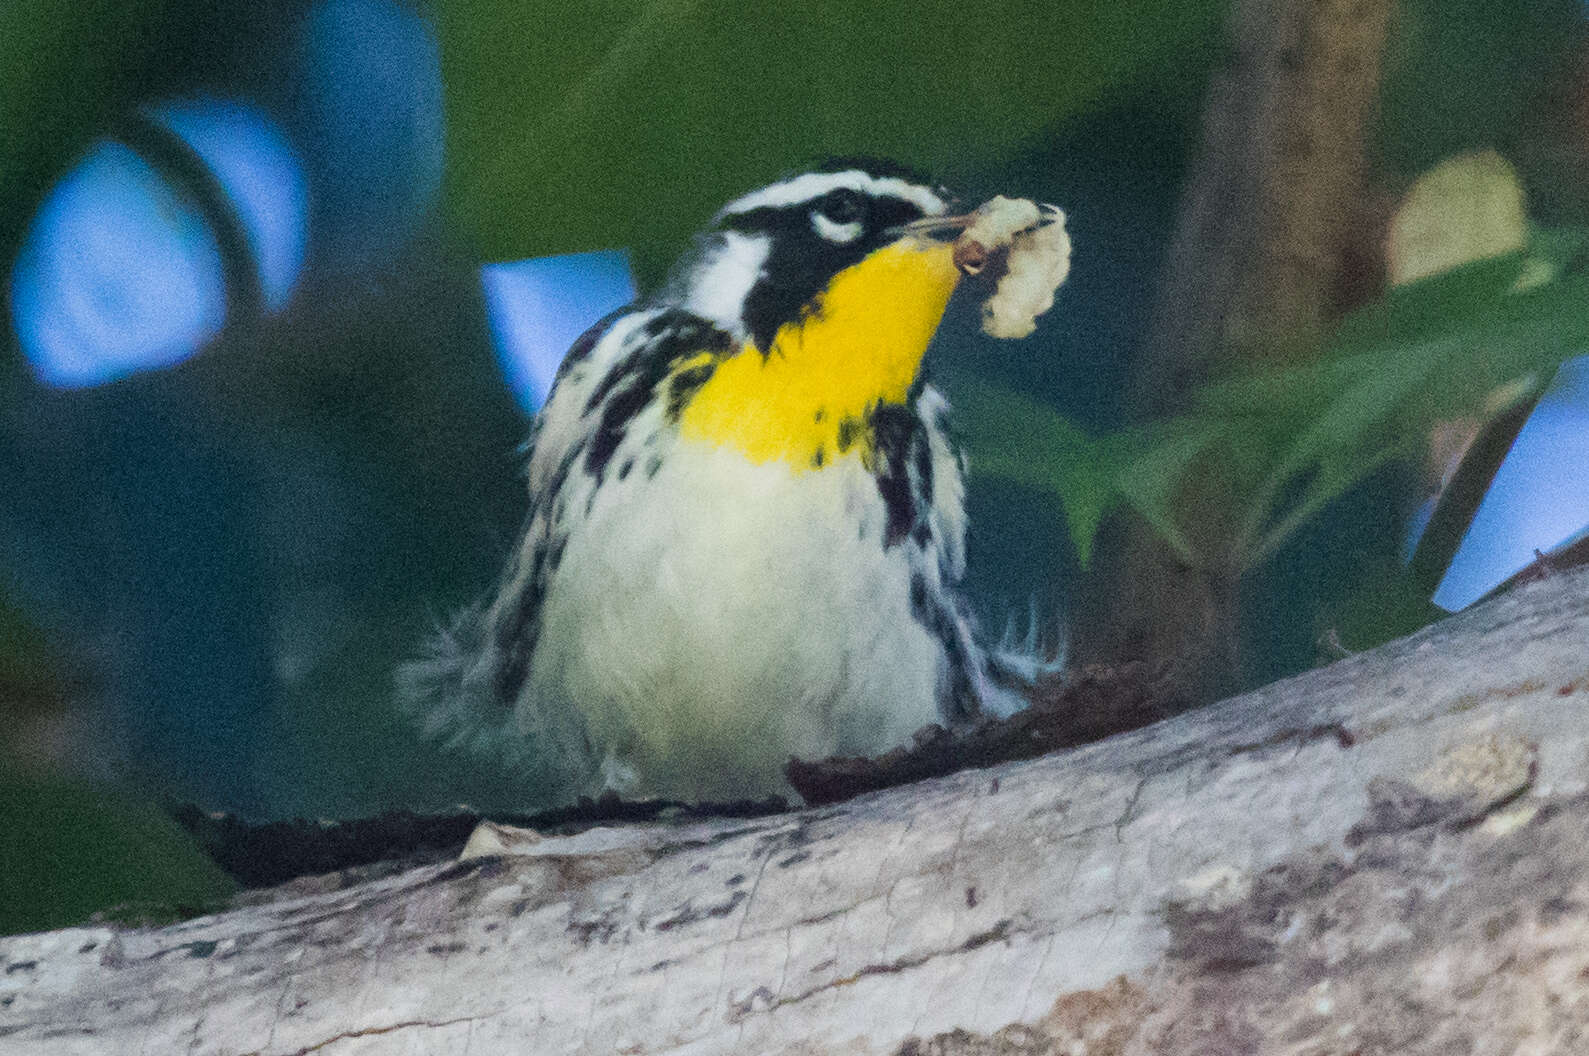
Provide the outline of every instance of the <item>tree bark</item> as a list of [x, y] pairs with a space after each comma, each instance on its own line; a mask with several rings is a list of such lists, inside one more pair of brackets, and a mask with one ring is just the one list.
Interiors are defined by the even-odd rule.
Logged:
[[1297, 344], [1281, 340], [1312, 332], [1333, 318], [1353, 280], [1369, 174], [1368, 152], [1381, 82], [1381, 64], [1393, 0], [1237, 0], [1231, 19], [1232, 59], [1214, 77], [1205, 109], [1202, 147], [1187, 182], [1144, 354], [1136, 376], [1138, 408], [1150, 416], [1182, 410], [1187, 393], [1232, 357], [1285, 357]]
[[[1198, 385], [1234, 366], [1288, 365], [1317, 346], [1310, 340], [1349, 303], [1379, 285], [1378, 232], [1383, 223], [1370, 204], [1368, 151], [1380, 86], [1381, 61], [1393, 5], [1390, 0], [1236, 0], [1231, 17], [1229, 61], [1214, 75], [1205, 109], [1201, 148], [1189, 174], [1148, 335], [1134, 377], [1133, 412], [1145, 419], [1185, 412]], [[1179, 504], [1183, 529], [1201, 560], [1193, 566], [1178, 558], [1140, 521], [1116, 518], [1101, 535], [1095, 573], [1082, 595], [1073, 652], [1081, 663], [1180, 658], [1187, 672], [1187, 694], [1205, 701], [1232, 690], [1239, 680], [1240, 555], [1229, 552], [1242, 513], [1224, 466], [1202, 467]]]
[[1398, 1053], [1586, 1051], [1589, 1014], [1589, 573], [1557, 574], [1412, 637], [1201, 711], [1061, 754], [872, 794], [843, 805], [772, 817], [598, 829], [535, 843], [525, 854], [428, 867], [340, 889], [334, 877], [281, 889], [264, 902], [155, 931], [86, 927], [0, 940], [0, 1047], [10, 1056], [74, 1054], [625, 1053], [629, 1054]]

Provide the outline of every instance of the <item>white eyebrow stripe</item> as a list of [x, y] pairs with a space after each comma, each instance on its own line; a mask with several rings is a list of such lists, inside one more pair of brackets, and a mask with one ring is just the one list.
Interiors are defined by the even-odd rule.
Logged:
[[844, 188], [875, 196], [891, 196], [916, 204], [927, 216], [941, 215], [947, 207], [943, 199], [927, 188], [896, 177], [874, 177], [860, 170], [847, 170], [833, 173], [809, 173], [757, 190], [731, 202], [718, 212], [714, 222], [729, 216], [762, 208], [779, 208], [812, 201], [832, 190]]

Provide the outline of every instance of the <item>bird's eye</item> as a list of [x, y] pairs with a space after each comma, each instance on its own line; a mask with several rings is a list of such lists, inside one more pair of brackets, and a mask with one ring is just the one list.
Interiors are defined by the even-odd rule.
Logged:
[[864, 204], [859, 194], [852, 190], [841, 188], [828, 193], [819, 203], [816, 211], [823, 217], [836, 224], [845, 225], [861, 220], [864, 210]]
[[856, 192], [841, 188], [826, 195], [815, 203], [810, 214], [812, 227], [819, 236], [828, 241], [841, 244], [853, 242], [863, 234], [866, 203]]

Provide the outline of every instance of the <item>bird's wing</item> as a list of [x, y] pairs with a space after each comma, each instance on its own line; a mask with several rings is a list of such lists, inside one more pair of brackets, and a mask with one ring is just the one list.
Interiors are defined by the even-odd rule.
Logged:
[[939, 582], [950, 588], [942, 592], [943, 605], [935, 623], [951, 654], [964, 657], [968, 678], [981, 713], [1003, 717], [1027, 706], [1031, 684], [1058, 674], [1066, 666], [1062, 633], [1045, 633], [1033, 615], [1026, 635], [1016, 634], [1013, 622], [998, 641], [989, 641], [980, 632], [962, 595], [956, 590], [966, 568], [965, 456], [951, 436], [948, 402], [933, 386], [924, 384], [912, 407], [921, 424], [929, 456], [925, 463], [931, 478], [925, 518], [935, 542]]
[[934, 539], [939, 541], [939, 556], [945, 581], [958, 582], [965, 572], [965, 541], [967, 529], [965, 502], [965, 459], [957, 444], [953, 442], [948, 424], [949, 404], [936, 387], [923, 385], [914, 403], [914, 410], [922, 425], [929, 453], [928, 465], [931, 475], [930, 490], [931, 502], [925, 513]]
[[663, 423], [664, 390], [678, 361], [703, 352], [722, 353], [728, 346], [728, 335], [703, 319], [674, 307], [625, 310], [601, 321], [574, 344], [564, 362], [527, 443], [529, 508], [519, 540], [490, 598], [458, 614], [431, 642], [427, 655], [403, 668], [400, 677], [403, 698], [434, 738], [539, 774], [543, 784], [568, 794], [590, 778], [597, 761], [590, 758], [580, 716], [564, 703], [526, 699], [526, 690], [541, 629], [543, 599], [560, 562], [573, 517], [580, 516], [614, 458], [637, 433], [641, 444]]
[[[578, 339], [567, 354], [528, 441], [529, 508], [520, 537], [501, 577], [488, 597], [456, 614], [429, 639], [423, 655], [398, 669], [399, 696], [428, 736], [447, 746], [504, 762], [514, 769], [544, 772], [557, 769], [553, 756], [567, 755], [546, 742], [568, 738], [526, 736], [514, 713], [537, 638], [542, 596], [556, 564], [565, 485], [575, 461], [588, 449], [600, 426], [601, 386], [623, 359], [633, 354], [637, 336], [651, 312], [625, 310], [605, 317]], [[581, 761], [568, 759], [562, 769], [572, 774]]]

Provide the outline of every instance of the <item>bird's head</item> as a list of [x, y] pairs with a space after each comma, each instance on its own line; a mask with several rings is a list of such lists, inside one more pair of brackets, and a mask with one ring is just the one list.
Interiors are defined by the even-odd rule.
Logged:
[[732, 351], [685, 365], [705, 378], [681, 412], [680, 427], [687, 438], [735, 447], [754, 461], [785, 461], [797, 468], [819, 468], [853, 452], [865, 458], [870, 415], [880, 406], [907, 402], [923, 358], [959, 278], [951, 241], [968, 220], [952, 215], [947, 193], [902, 169], [874, 162], [840, 162], [775, 183], [736, 199], [721, 209], [669, 286], [668, 298], [713, 322], [735, 338]]

